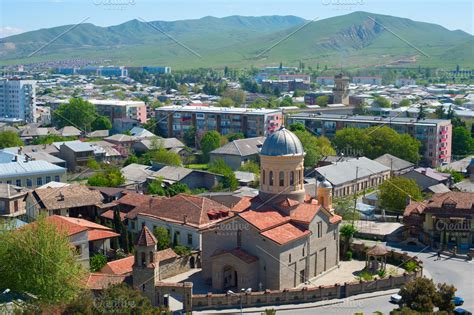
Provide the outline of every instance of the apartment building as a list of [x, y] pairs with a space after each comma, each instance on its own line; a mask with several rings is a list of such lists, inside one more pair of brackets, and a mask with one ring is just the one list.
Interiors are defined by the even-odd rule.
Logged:
[[424, 157], [425, 163], [432, 167], [440, 166], [451, 161], [452, 127], [450, 120], [430, 119], [417, 120], [417, 118], [399, 117], [368, 116], [325, 114], [320, 114], [300, 113], [287, 118], [289, 123], [300, 122], [313, 131], [318, 135], [323, 135], [330, 138], [334, 136], [337, 130], [345, 128], [368, 128], [374, 126], [387, 126], [393, 129], [399, 133], [406, 133], [417, 139], [421, 142], [424, 149]]
[[30, 123], [35, 122], [36, 102], [36, 96], [35, 92], [36, 88], [36, 82], [33, 80], [7, 79], [2, 79], [0, 82], [0, 120], [15, 122], [23, 122]]
[[283, 115], [280, 109], [260, 109], [238, 108], [195, 106], [180, 106], [174, 105], [161, 107], [156, 109], [156, 118], [158, 122], [158, 126], [165, 137], [171, 137], [182, 138], [186, 130], [192, 127], [195, 127], [199, 135], [211, 130], [215, 130], [223, 135], [241, 132], [247, 137], [266, 136], [279, 128], [283, 122]]

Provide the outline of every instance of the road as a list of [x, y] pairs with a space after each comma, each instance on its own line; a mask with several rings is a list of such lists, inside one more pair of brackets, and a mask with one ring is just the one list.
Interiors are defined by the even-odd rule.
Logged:
[[[474, 299], [470, 297], [474, 289], [474, 261], [468, 262], [463, 260], [444, 257], [440, 260], [436, 260], [436, 255], [432, 252], [420, 252], [421, 249], [412, 248], [399, 248], [388, 246], [387, 247], [400, 251], [404, 251], [412, 255], [416, 255], [423, 261], [424, 269], [429, 277], [432, 277], [435, 282], [445, 282], [449, 284], [453, 284], [457, 289], [456, 295], [465, 298], [464, 308], [474, 313]], [[389, 296], [397, 291], [395, 290], [377, 293], [376, 296], [370, 295], [359, 295], [340, 300], [336, 300], [326, 301], [331, 305], [322, 305], [326, 303], [317, 303], [294, 305], [284, 305], [272, 308], [277, 309], [277, 314], [293, 314], [297, 315], [310, 314], [331, 314], [338, 315], [353, 314], [359, 312], [366, 314], [371, 314], [377, 311], [387, 314], [397, 306], [389, 302]], [[241, 310], [224, 310], [220, 311], [214, 311], [196, 312], [196, 314], [238, 314]], [[244, 309], [244, 314], [261, 314], [265, 309], [265, 307], [261, 308]], [[288, 309], [293, 307], [302, 307], [297, 309]]]

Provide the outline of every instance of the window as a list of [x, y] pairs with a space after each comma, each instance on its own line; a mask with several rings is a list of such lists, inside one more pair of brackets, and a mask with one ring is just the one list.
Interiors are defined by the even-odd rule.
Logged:
[[281, 171], [279, 173], [279, 186], [284, 186], [284, 173], [285, 172]]
[[303, 245], [302, 251], [302, 255], [304, 258], [305, 254], [305, 248]]
[[82, 249], [81, 245], [77, 245], [76, 247], [75, 245], [76, 255], [80, 256], [81, 254], [82, 256]]
[[142, 252], [141, 255], [141, 264], [142, 266], [146, 266], [146, 256], [145, 252]]
[[32, 187], [32, 180], [31, 179], [27, 179], [26, 181], [27, 185], [27, 187]]
[[192, 245], [193, 243], [193, 235], [190, 233], [188, 233], [187, 236], [187, 243], [188, 245]]
[[265, 170], [262, 170], [262, 184], [265, 184], [265, 172], [266, 174]]
[[318, 229], [317, 234], [319, 238], [322, 237], [322, 222], [318, 222], [317, 225]]
[[56, 175], [55, 177], [55, 181], [58, 182], [60, 182], [60, 176]]
[[294, 184], [294, 171], [291, 171], [290, 174], [290, 185], [293, 186]]
[[11, 180], [7, 180], [7, 184], [11, 185], [9, 184], [11, 184]]
[[41, 186], [42, 184], [42, 177], [38, 177], [37, 180], [37, 186]]
[[273, 186], [273, 182], [274, 180], [273, 175], [273, 171], [270, 171], [269, 176], [269, 185]]
[[47, 183], [51, 182], [51, 176], [46, 176], [46, 183]]
[[289, 255], [289, 261], [291, 264], [291, 252]]
[[21, 179], [17, 179], [16, 182], [16, 186], [21, 186], [22, 184]]

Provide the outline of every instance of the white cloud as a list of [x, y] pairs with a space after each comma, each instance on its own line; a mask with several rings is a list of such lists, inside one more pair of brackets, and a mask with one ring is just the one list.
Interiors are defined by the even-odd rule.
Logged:
[[4, 27], [0, 27], [0, 38], [8, 37], [9, 36], [18, 34], [23, 32], [25, 31], [21, 29], [16, 27], [6, 26]]

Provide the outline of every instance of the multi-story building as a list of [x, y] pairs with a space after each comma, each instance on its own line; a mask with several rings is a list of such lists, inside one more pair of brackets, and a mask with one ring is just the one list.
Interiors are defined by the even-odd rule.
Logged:
[[0, 119], [31, 123], [35, 122], [36, 100], [36, 93], [35, 95], [36, 83], [34, 80], [4, 79], [0, 81]]
[[358, 76], [352, 78], [352, 83], [357, 84], [362, 84], [381, 85], [382, 83], [382, 77], [378, 76]]
[[207, 131], [215, 130], [223, 135], [241, 132], [247, 137], [267, 136], [280, 127], [283, 122], [283, 115], [280, 109], [261, 109], [239, 108], [192, 106], [180, 106], [174, 105], [156, 108], [156, 120], [161, 131], [165, 137], [171, 137], [182, 138], [186, 130], [192, 127], [196, 128], [198, 136]]
[[341, 73], [336, 75], [334, 79], [333, 96], [333, 103], [336, 104], [340, 104], [349, 105], [349, 78]]
[[317, 135], [323, 135], [330, 138], [334, 136], [337, 131], [346, 128], [368, 128], [374, 126], [387, 126], [393, 129], [399, 133], [406, 133], [419, 140], [422, 144], [424, 151], [424, 156], [425, 164], [434, 167], [451, 162], [452, 126], [450, 120], [432, 119], [427, 119], [419, 120], [415, 118], [397, 117], [365, 116], [359, 116], [328, 114], [314, 114], [302, 113], [293, 115], [288, 118], [289, 123], [300, 122], [304, 124]]

